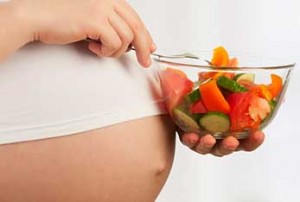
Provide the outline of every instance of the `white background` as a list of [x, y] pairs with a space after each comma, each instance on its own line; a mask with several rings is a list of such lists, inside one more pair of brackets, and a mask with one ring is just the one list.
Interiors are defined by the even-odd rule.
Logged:
[[[162, 202], [270, 202], [300, 202], [300, 149], [299, 145], [300, 139], [300, 71], [298, 66], [294, 70], [286, 99], [275, 119], [265, 131], [266, 135], [266, 141], [259, 149], [251, 153], [242, 152], [222, 158], [197, 155], [183, 146], [178, 141], [174, 165], [168, 181], [157, 201]], [[138, 1], [131, 0], [130, 2], [139, 13], [150, 30], [157, 44], [159, 51], [170, 50], [185, 50], [206, 49], [210, 50], [217, 45], [222, 45], [229, 49], [239, 50], [288, 59], [300, 64], [300, 0], [294, 0], [207, 0], [188, 0], [182, 1], [166, 0]]]

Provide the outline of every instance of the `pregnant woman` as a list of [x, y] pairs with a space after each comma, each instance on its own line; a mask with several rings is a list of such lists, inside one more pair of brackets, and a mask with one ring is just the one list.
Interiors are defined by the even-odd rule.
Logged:
[[[143, 202], [154, 201], [163, 187], [171, 168], [174, 154], [175, 127], [164, 110], [163, 101], [155, 64], [151, 64], [150, 55], [156, 48], [149, 33], [137, 14], [124, 0], [13, 0], [0, 3], [0, 169], [0, 201], [15, 202], [93, 201], [132, 201]], [[260, 132], [255, 132], [244, 143], [230, 137], [218, 143], [210, 134], [200, 139], [196, 134], [180, 134], [181, 141], [195, 151], [202, 154], [210, 153], [217, 156], [223, 156], [240, 149], [251, 151], [257, 148], [263, 141], [264, 135]], [[136, 48], [136, 55], [126, 52], [130, 44]], [[95, 42], [86, 41], [87, 37]]]

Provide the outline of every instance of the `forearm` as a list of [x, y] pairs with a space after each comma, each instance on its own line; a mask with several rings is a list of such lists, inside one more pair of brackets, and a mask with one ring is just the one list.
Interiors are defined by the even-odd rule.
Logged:
[[30, 24], [22, 11], [16, 6], [11, 2], [4, 3], [0, 3], [0, 63], [20, 48], [33, 39], [33, 33]]

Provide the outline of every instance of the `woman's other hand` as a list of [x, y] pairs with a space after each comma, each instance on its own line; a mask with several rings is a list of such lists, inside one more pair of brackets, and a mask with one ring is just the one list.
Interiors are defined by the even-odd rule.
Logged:
[[234, 137], [229, 136], [222, 140], [216, 140], [213, 136], [208, 134], [200, 138], [197, 134], [191, 133], [180, 133], [180, 139], [183, 144], [187, 146], [191, 149], [200, 154], [210, 154], [221, 157], [233, 153], [233, 152], [242, 150], [247, 151], [253, 151], [259, 147], [263, 143], [264, 139], [264, 133], [261, 131], [257, 131], [250, 133], [248, 138], [239, 140]]
[[138, 60], [141, 65], [145, 67], [149, 66], [151, 62], [150, 55], [156, 48], [148, 31], [138, 15], [125, 0], [17, 0], [11, 1], [12, 7], [17, 8], [18, 12], [29, 22], [32, 30], [32, 40], [37, 40], [47, 44], [66, 44], [90, 38], [95, 41], [89, 42], [89, 49], [98, 55], [104, 57], [118, 57], [125, 53], [130, 45], [135, 47]]

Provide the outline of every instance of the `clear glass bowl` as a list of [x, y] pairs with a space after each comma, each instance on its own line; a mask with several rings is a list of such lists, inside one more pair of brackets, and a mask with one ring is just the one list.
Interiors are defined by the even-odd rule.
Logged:
[[[221, 139], [227, 136], [234, 136], [240, 139], [246, 138], [251, 130], [264, 129], [272, 120], [276, 115], [284, 99], [294, 64], [282, 60], [259, 57], [248, 54], [237, 54], [230, 52], [230, 54], [237, 58], [239, 62], [238, 67], [211, 67], [206, 60], [212, 59], [212, 53], [203, 51], [199, 52], [191, 52], [200, 58], [196, 60], [188, 58], [169, 58], [159, 57], [154, 59], [160, 65], [160, 71], [159, 73], [164, 94], [166, 98], [166, 107], [174, 121], [183, 131], [196, 133], [199, 135], [211, 134], [217, 139]], [[283, 83], [279, 89], [278, 78]]]

